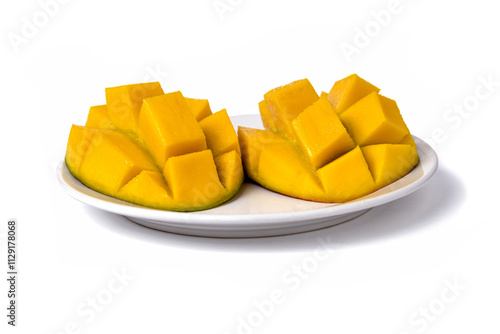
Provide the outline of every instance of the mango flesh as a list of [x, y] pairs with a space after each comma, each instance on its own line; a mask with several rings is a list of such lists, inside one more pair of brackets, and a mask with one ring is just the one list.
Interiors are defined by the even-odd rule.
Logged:
[[[241, 158], [241, 154], [236, 133], [225, 110], [212, 114], [207, 100], [187, 99], [179, 92], [163, 94], [158, 83], [152, 83], [117, 87], [105, 90], [110, 101], [121, 99], [122, 106], [132, 107], [126, 114], [130, 119], [120, 119], [118, 126], [113, 120], [118, 116], [109, 105], [95, 106], [90, 108], [86, 126], [73, 125], [69, 136], [65, 161], [70, 173], [88, 187], [109, 196], [139, 205], [158, 209], [176, 211], [193, 211], [211, 208], [231, 198], [239, 189], [243, 181], [244, 174]], [[136, 101], [142, 97], [141, 103]]]
[[265, 94], [265, 99], [269, 113], [278, 133], [280, 133], [288, 138], [294, 138], [291, 122], [307, 107], [317, 100], [319, 97], [308, 79], [302, 79], [270, 91]]
[[108, 115], [114, 126], [125, 131], [136, 131], [138, 122], [138, 119], [143, 99], [150, 97], [164, 94], [163, 90], [158, 82], [154, 82], [150, 83], [144, 83], [105, 88], [106, 98], [106, 104], [108, 111]]
[[322, 93], [319, 98], [308, 81], [300, 80], [272, 90], [264, 95], [264, 100], [258, 104], [265, 130], [261, 130], [239, 127], [238, 134], [245, 171], [252, 180], [271, 190], [293, 197], [322, 202], [345, 202], [359, 198], [391, 183], [407, 174], [419, 161], [416, 145], [402, 117], [395, 101], [378, 94], [380, 90], [375, 86], [354, 74], [335, 83], [329, 93]]

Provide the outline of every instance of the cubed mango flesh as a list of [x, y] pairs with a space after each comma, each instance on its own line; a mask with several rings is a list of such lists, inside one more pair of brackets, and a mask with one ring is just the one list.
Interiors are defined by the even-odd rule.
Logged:
[[[233, 197], [241, 186], [244, 176], [239, 145], [235, 130], [225, 110], [212, 114], [207, 100], [185, 99], [180, 92], [164, 94], [159, 86], [146, 89], [147, 85], [140, 84], [108, 89], [106, 93], [109, 101], [117, 106], [116, 100], [121, 99], [121, 105], [133, 106], [133, 112], [125, 112], [126, 119], [115, 121], [118, 114], [108, 104], [90, 108], [86, 127], [73, 125], [70, 132], [65, 160], [70, 173], [90, 188], [107, 195], [139, 205], [157, 209], [177, 211], [193, 211], [211, 208]], [[156, 93], [150, 96], [144, 92]]]
[[197, 99], [184, 97], [187, 104], [193, 115], [198, 122], [200, 121], [206, 117], [212, 114], [211, 107], [210, 109], [209, 101], [205, 99]]
[[353, 138], [356, 144], [361, 146], [386, 143], [398, 143], [402, 141], [405, 136], [409, 134], [408, 130], [401, 115], [398, 107], [395, 101], [373, 92], [359, 100], [341, 114], [340, 118], [343, 123]]
[[356, 148], [329, 163], [329, 164], [317, 170], [317, 174], [325, 189], [326, 196], [333, 202], [344, 202], [371, 193], [376, 189], [374, 181], [369, 169], [366, 161], [358, 145]]
[[214, 156], [218, 156], [224, 153], [234, 150], [240, 154], [240, 149], [237, 136], [226, 110], [224, 109], [208, 116], [199, 122], [199, 124], [205, 136], [207, 146], [212, 152]]
[[356, 74], [352, 74], [345, 78], [334, 83], [333, 87], [328, 94], [328, 98], [331, 104], [339, 115], [342, 113], [353, 104], [370, 93], [374, 92], [378, 93], [380, 89], [361, 78]]
[[272, 90], [264, 96], [265, 105], [258, 103], [265, 130], [261, 130], [239, 127], [238, 136], [242, 152], [242, 158], [246, 173], [250, 178], [268, 189], [287, 195], [308, 200], [327, 202], [345, 202], [359, 198], [391, 183], [407, 174], [419, 162], [415, 143], [400, 113], [395, 101], [378, 94], [379, 89], [356, 75], [352, 75], [335, 83], [329, 94], [323, 93], [318, 100], [308, 81], [302, 80]]
[[90, 128], [107, 129], [111, 129], [115, 128], [110, 118], [109, 119], [108, 109], [106, 105], [100, 105], [91, 107], [90, 108], [85, 126]]
[[266, 93], [264, 96], [270, 114], [276, 126], [278, 132], [289, 138], [293, 138], [294, 136], [291, 122], [306, 108], [320, 98], [307, 78], [301, 80], [295, 81], [287, 85], [276, 88]]
[[181, 155], [203, 150], [207, 149], [206, 139], [204, 134], [198, 123], [188, 107], [181, 92], [175, 92], [144, 99], [139, 118], [139, 136], [143, 139], [145, 144], [149, 147], [158, 166], [163, 166], [170, 157]]
[[341, 121], [326, 97], [322, 97], [307, 108], [292, 121], [293, 126], [297, 141], [308, 158], [313, 167], [319, 168], [355, 147], [354, 143]]
[[269, 109], [265, 100], [262, 100], [259, 104], [259, 110], [264, 128], [271, 131], [276, 132], [277, 130], [274, 120], [271, 115]]
[[238, 129], [238, 138], [243, 159], [243, 165], [247, 174], [252, 177], [257, 174], [261, 152], [267, 146], [278, 143], [286, 142], [287, 140], [281, 136], [271, 131], [249, 128], [240, 126]]
[[99, 130], [92, 138], [87, 151], [83, 159], [77, 175], [85, 182], [91, 182], [94, 189], [105, 194], [111, 195], [115, 193], [129, 181], [143, 170], [155, 170], [156, 168], [154, 163], [150, 156], [139, 147], [131, 138], [120, 132], [115, 130]]
[[418, 161], [418, 154], [415, 146], [406, 144], [379, 144], [375, 145], [369, 145], [361, 148], [370, 170], [373, 176], [375, 183], [378, 188], [383, 187], [399, 179], [407, 173], [408, 169], [411, 169]]
[[109, 117], [115, 126], [120, 129], [133, 132], [137, 130], [138, 121], [139, 115], [144, 98], [165, 94], [158, 82], [153, 82], [149, 83], [144, 83], [105, 88], [106, 98], [106, 105], [108, 109]]

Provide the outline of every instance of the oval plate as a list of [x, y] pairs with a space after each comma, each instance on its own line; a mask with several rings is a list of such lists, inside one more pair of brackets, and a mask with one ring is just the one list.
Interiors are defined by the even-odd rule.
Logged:
[[[309, 231], [332, 226], [356, 218], [372, 208], [395, 200], [408, 195], [421, 187], [432, 177], [438, 166], [438, 160], [435, 151], [421, 139], [414, 137], [420, 159], [419, 164], [403, 178], [371, 194], [349, 202], [337, 204], [320, 203], [296, 199], [273, 192], [253, 183], [244, 183], [238, 193], [229, 201], [213, 209], [195, 212], [175, 212], [150, 209], [113, 198], [97, 192], [85, 186], [71, 175], [62, 160], [57, 169], [57, 177], [64, 190], [72, 197], [90, 206], [123, 216], [141, 225], [163, 231], [196, 236], [229, 238], [242, 237], [258, 237], [284, 235]], [[260, 115], [243, 115], [231, 117], [234, 127], [241, 125], [248, 127], [262, 128]]]

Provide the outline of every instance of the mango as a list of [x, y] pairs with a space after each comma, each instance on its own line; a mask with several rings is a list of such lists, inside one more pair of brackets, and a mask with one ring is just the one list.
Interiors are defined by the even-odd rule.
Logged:
[[203, 150], [207, 148], [206, 139], [203, 132], [184, 99], [182, 92], [175, 92], [144, 99], [138, 121], [139, 135], [143, 140], [146, 146], [150, 148], [152, 154], [156, 162], [159, 166], [163, 166], [170, 157], [181, 155]]
[[136, 131], [138, 122], [138, 119], [143, 99], [150, 97], [164, 94], [163, 90], [158, 82], [154, 82], [150, 83], [144, 83], [105, 88], [106, 98], [106, 105], [108, 109], [109, 118], [117, 128], [130, 131]]
[[307, 107], [317, 100], [319, 97], [308, 79], [302, 79], [281, 87], [276, 88], [268, 92], [264, 95], [267, 106], [271, 117], [276, 127], [277, 131], [286, 137], [290, 138], [294, 138], [291, 122], [294, 119]]
[[369, 145], [387, 143], [400, 143], [409, 133], [408, 129], [402, 117], [395, 101], [374, 92], [372, 92], [352, 105], [341, 114], [340, 118], [350, 133], [357, 144], [362, 146]]
[[269, 189], [285, 195], [308, 200], [332, 203], [350, 201], [371, 193], [393, 182], [407, 174], [419, 161], [416, 145], [402, 117], [395, 101], [379, 94], [380, 89], [354, 74], [335, 83], [328, 94], [324, 92], [318, 97], [307, 78], [273, 89], [264, 95], [264, 100], [259, 103], [259, 109], [265, 130], [258, 130], [239, 126], [238, 134], [242, 155], [243, 165], [249, 178]]
[[313, 167], [318, 168], [342, 155], [355, 147], [355, 145], [349, 134], [326, 97], [322, 97], [307, 108], [294, 119], [292, 123], [297, 141], [308, 158]]
[[340, 115], [353, 104], [370, 93], [374, 92], [378, 93], [380, 89], [361, 78], [357, 74], [353, 74], [345, 78], [334, 83], [333, 87], [328, 94], [328, 98], [336, 112]]
[[164, 94], [157, 82], [116, 87], [106, 90], [107, 101], [115, 105], [99, 105], [90, 108], [86, 126], [73, 125], [69, 135], [65, 161], [70, 173], [88, 187], [109, 196], [142, 206], [158, 209], [176, 211], [192, 211], [208, 209], [228, 200], [240, 189], [244, 176], [239, 142], [226, 110], [212, 114], [207, 100], [184, 98], [180, 91]]

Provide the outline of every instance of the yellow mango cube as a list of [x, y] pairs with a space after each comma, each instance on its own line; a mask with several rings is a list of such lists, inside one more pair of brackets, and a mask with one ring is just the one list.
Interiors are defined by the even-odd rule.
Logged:
[[295, 81], [287, 85], [276, 88], [268, 92], [264, 95], [269, 111], [278, 131], [289, 138], [293, 138], [294, 136], [291, 122], [306, 108], [320, 98], [307, 78], [301, 80]]
[[67, 145], [65, 160], [67, 166], [72, 175], [77, 175], [84, 157], [89, 149], [93, 138], [95, 134], [99, 132], [98, 130], [81, 126], [72, 125]]
[[118, 197], [126, 201], [153, 208], [165, 209], [166, 208], [175, 208], [175, 203], [169, 191], [167, 183], [159, 171], [142, 170], [140, 173], [127, 183], [118, 191], [117, 196]]
[[326, 97], [322, 97], [307, 108], [293, 120], [292, 124], [298, 142], [314, 168], [318, 168], [335, 159], [341, 155], [349, 151], [355, 147], [354, 143], [332, 106]]
[[323, 185], [326, 193], [330, 201], [337, 202], [343, 202], [363, 196], [374, 191], [376, 186], [366, 161], [358, 145], [356, 148], [345, 154], [318, 170], [317, 174]]
[[100, 105], [91, 107], [90, 108], [85, 126], [90, 128], [107, 129], [113, 129], [114, 126], [108, 114], [108, 109], [106, 105]]
[[79, 169], [78, 174], [83, 183], [95, 190], [109, 195], [113, 195], [124, 185], [143, 170], [155, 170], [156, 168], [151, 158], [142, 150], [138, 146], [131, 138], [115, 130], [97, 130], [89, 146], [92, 148], [87, 150]]
[[223, 186], [227, 189], [232, 189], [239, 188], [244, 178], [244, 174], [241, 160], [240, 153], [235, 150], [214, 157], [214, 160], [219, 178]]
[[151, 82], [113, 87], [105, 89], [106, 97], [106, 103], [108, 110], [109, 117], [115, 126], [120, 129], [130, 131], [136, 131], [138, 123], [139, 114], [144, 99], [150, 97], [164, 94], [159, 82]]
[[277, 143], [281, 143], [287, 141], [283, 137], [270, 131], [250, 128], [240, 126], [238, 129], [238, 136], [239, 144], [241, 149], [243, 166], [244, 166], [246, 172], [250, 175], [256, 175], [261, 152], [266, 146]]
[[344, 111], [340, 116], [340, 118], [357, 145], [363, 146], [376, 144], [389, 143], [398, 143], [409, 133], [395, 101], [373, 92], [363, 98]]
[[269, 109], [265, 100], [262, 100], [259, 104], [259, 110], [261, 117], [262, 122], [265, 129], [270, 131], [277, 132], [277, 129], [274, 121], [270, 113]]
[[378, 93], [380, 89], [361, 78], [357, 74], [353, 74], [345, 78], [334, 83], [334, 84], [328, 95], [328, 99], [333, 106], [335, 110], [339, 115], [353, 104], [372, 92]]
[[285, 141], [280, 143], [269, 145], [264, 148], [260, 156], [258, 168], [258, 180], [262, 183], [269, 189], [286, 193], [290, 196], [302, 198], [306, 197], [314, 199], [320, 199], [324, 194], [323, 189], [311, 166], [301, 152], [299, 147], [290, 141]]
[[168, 158], [198, 151], [205, 150], [207, 147], [205, 136], [197, 121], [189, 109], [181, 92], [174, 92], [145, 99], [139, 117], [139, 135], [150, 150], [158, 166], [162, 167]]
[[205, 118], [206, 117], [212, 114], [212, 113], [208, 100], [204, 99], [198, 99], [184, 97], [187, 104], [193, 115], [198, 122]]
[[418, 154], [415, 146], [404, 144], [379, 144], [377, 145], [371, 145], [363, 147], [361, 149], [364, 156], [375, 181], [377, 188], [383, 187], [406, 175], [418, 162]]
[[206, 138], [207, 147], [211, 150], [214, 156], [216, 156], [234, 150], [241, 154], [237, 136], [226, 110], [224, 109], [209, 116], [198, 122]]
[[195, 207], [202, 207], [220, 198], [223, 194], [227, 193], [219, 178], [213, 156], [210, 150], [206, 150], [173, 157], [168, 159], [163, 170], [163, 174], [172, 193], [174, 199], [181, 205], [184, 203], [190, 203]]

